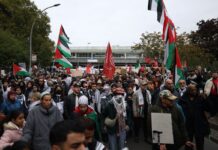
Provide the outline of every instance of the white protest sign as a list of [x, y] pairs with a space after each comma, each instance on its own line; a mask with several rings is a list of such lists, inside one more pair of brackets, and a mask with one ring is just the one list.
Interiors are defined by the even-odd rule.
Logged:
[[[151, 113], [152, 129], [152, 142], [155, 143], [173, 144], [174, 144], [173, 132], [172, 127], [172, 118], [170, 113]], [[160, 133], [159, 139], [159, 143], [158, 140], [158, 132]]]

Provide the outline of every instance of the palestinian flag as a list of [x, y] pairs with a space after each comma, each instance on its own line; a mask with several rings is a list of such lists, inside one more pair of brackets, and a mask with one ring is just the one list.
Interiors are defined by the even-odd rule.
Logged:
[[176, 32], [174, 24], [171, 19], [167, 16], [165, 14], [165, 18], [163, 26], [163, 32], [162, 37], [163, 41], [167, 42], [165, 41], [167, 41], [167, 37], [170, 33], [171, 34], [171, 38], [175, 41], [176, 41]]
[[60, 51], [66, 58], [70, 58], [71, 56], [71, 52], [69, 46], [61, 40], [61, 38], [58, 40], [57, 47]]
[[165, 44], [164, 48], [165, 46], [164, 55], [164, 63], [167, 69], [170, 70], [172, 69], [174, 62], [175, 50], [176, 34], [174, 24], [168, 23], [169, 26], [166, 32], [167, 32], [166, 35], [167, 36], [163, 38], [165, 38]]
[[13, 64], [13, 75], [16, 76], [14, 75], [25, 76], [29, 76], [30, 75], [28, 71], [27, 73], [27, 70], [15, 64]]
[[157, 11], [157, 18], [158, 22], [162, 24], [164, 23], [164, 18], [165, 20], [164, 16], [166, 15], [166, 11], [165, 6], [163, 0], [149, 0], [148, 3], [148, 10]]
[[55, 62], [57, 62], [65, 68], [72, 68], [73, 67], [71, 63], [60, 53], [59, 49], [56, 48], [55, 55]]
[[177, 47], [175, 50], [176, 56], [175, 54], [176, 59], [175, 57], [176, 61], [175, 68], [175, 84], [177, 88], [178, 86], [178, 84], [179, 80], [184, 79], [183, 72], [182, 71], [182, 67], [179, 54], [178, 51]]
[[61, 25], [59, 34], [59, 38], [66, 43], [70, 43], [69, 40], [69, 38], [65, 32], [63, 26]]
[[141, 65], [138, 60], [137, 63], [136, 63], [134, 68], [134, 72], [138, 73], [141, 67]]

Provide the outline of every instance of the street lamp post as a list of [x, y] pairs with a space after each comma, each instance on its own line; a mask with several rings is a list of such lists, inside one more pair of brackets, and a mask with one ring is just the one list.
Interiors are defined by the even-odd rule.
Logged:
[[[35, 23], [37, 19], [38, 18], [35, 18], [32, 24], [30, 32], [30, 45], [29, 56], [30, 54], [29, 58], [30, 56], [29, 61], [29, 72], [31, 72], [32, 60], [32, 38], [33, 30]], [[47, 7], [41, 11], [43, 12], [48, 9], [51, 8], [59, 6], [61, 4], [54, 4], [54, 5]]]

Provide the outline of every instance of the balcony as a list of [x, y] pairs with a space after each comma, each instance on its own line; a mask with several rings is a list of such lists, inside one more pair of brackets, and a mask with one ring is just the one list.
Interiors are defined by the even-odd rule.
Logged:
[[[104, 62], [104, 58], [102, 57], [89, 58], [85, 57], [81, 57], [77, 58], [73, 57], [69, 59], [70, 62], [74, 64], [85, 64], [89, 63], [90, 61], [87, 60], [94, 60], [90, 62], [92, 63], [93, 64], [103, 64]], [[115, 64], [120, 65], [130, 64], [134, 64], [137, 63], [138, 59], [141, 62], [145, 61], [142, 59], [144, 58], [131, 57], [133, 58], [129, 57], [131, 58], [113, 57], [114, 59]]]

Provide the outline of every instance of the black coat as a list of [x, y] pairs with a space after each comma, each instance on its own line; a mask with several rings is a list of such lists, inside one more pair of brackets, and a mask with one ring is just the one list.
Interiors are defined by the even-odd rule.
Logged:
[[188, 133], [189, 134], [193, 134], [196, 136], [201, 136], [201, 137], [209, 134], [209, 124], [205, 115], [205, 111], [208, 111], [206, 100], [205, 100], [200, 96], [198, 96], [194, 97], [194, 101], [193, 99], [192, 102], [186, 92], [181, 98], [179, 101], [179, 103], [181, 106], [183, 110], [186, 120], [186, 126]]
[[[74, 113], [76, 102], [76, 94], [73, 93], [71, 94], [66, 97], [65, 96], [64, 103], [64, 119], [74, 119], [76, 116]], [[78, 99], [80, 96], [82, 95], [78, 95]]]

